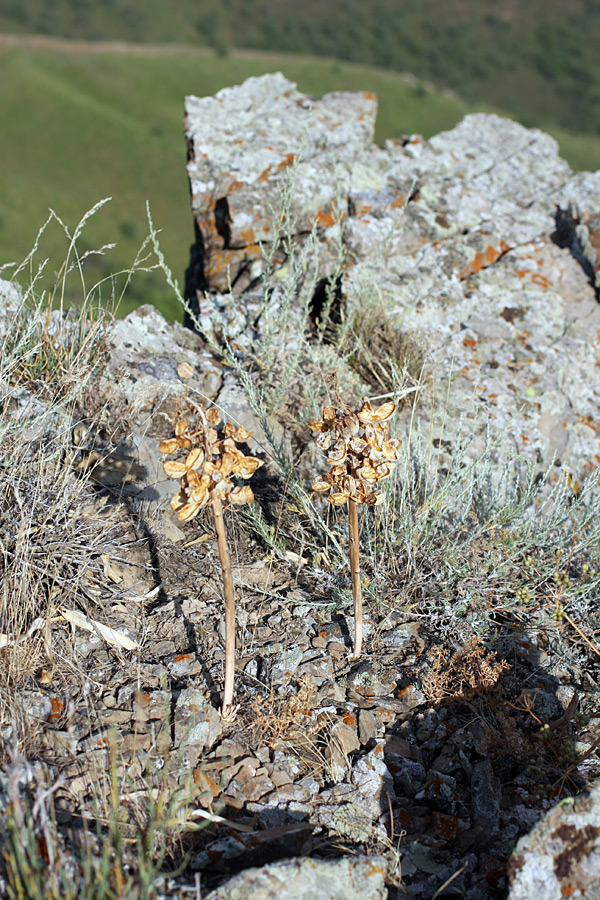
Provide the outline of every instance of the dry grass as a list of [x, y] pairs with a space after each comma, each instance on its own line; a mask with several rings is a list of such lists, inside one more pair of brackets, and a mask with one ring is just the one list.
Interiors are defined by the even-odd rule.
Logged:
[[[371, 395], [386, 394], [401, 385], [405, 387], [421, 384], [424, 376], [426, 349], [397, 325], [384, 308], [376, 304], [362, 305], [352, 311], [349, 321], [341, 331], [338, 349], [339, 357], [346, 358], [350, 366], [367, 386]], [[411, 394], [405, 394], [405, 403], [410, 398]]]
[[312, 713], [316, 691], [314, 680], [309, 676], [302, 676], [298, 682], [298, 692], [283, 698], [278, 698], [272, 693], [267, 697], [256, 697], [252, 705], [251, 727], [258, 744], [266, 744], [273, 748], [295, 744], [299, 739], [301, 743], [317, 733], [321, 727]]
[[434, 646], [431, 651], [432, 663], [429, 672], [423, 679], [422, 684], [423, 691], [428, 700], [435, 702], [445, 701], [450, 702], [457, 701], [466, 702], [496, 687], [503, 674], [509, 671], [511, 667], [506, 660], [498, 661], [496, 652], [487, 649], [479, 637], [473, 636], [465, 645], [451, 656], [446, 647]]

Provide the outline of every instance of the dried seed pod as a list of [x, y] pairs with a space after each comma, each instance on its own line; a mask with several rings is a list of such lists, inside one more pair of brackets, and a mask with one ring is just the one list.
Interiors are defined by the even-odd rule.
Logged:
[[333, 441], [334, 437], [331, 432], [325, 432], [317, 435], [315, 442], [320, 450], [326, 451], [331, 445]]
[[260, 459], [253, 457], [246, 457], [244, 456], [236, 463], [233, 469], [233, 474], [244, 479], [250, 478], [263, 463]]
[[329, 490], [331, 486], [330, 482], [323, 476], [319, 475], [315, 479], [312, 484], [311, 489], [317, 492], [321, 492]]
[[344, 505], [348, 500], [350, 495], [345, 492], [337, 492], [329, 495], [328, 500], [329, 503], [334, 506]]
[[203, 448], [193, 448], [187, 455], [184, 463], [188, 469], [192, 469], [197, 470], [201, 468], [203, 464], [205, 456]]
[[254, 495], [252, 490], [247, 484], [239, 487], [234, 488], [232, 492], [228, 496], [229, 503], [240, 505], [250, 503], [254, 501]]
[[341, 463], [346, 459], [347, 453], [347, 448], [345, 442], [341, 440], [337, 440], [329, 449], [327, 453], [327, 459], [330, 464], [336, 465]]
[[192, 366], [185, 362], [178, 365], [177, 370], [178, 377], [183, 381], [189, 381], [192, 377], [194, 373]]
[[358, 418], [362, 423], [381, 423], [389, 421], [393, 415], [396, 408], [395, 404], [391, 401], [382, 405], [374, 411], [369, 401], [366, 398], [357, 414]]
[[245, 430], [242, 425], [236, 427], [231, 423], [229, 422], [224, 425], [223, 430], [227, 437], [232, 439], [237, 443], [246, 443], [252, 435], [252, 433]]
[[177, 452], [180, 448], [180, 440], [177, 438], [171, 438], [162, 441], [158, 446], [159, 452], [166, 454], [171, 454]]
[[349, 442], [349, 448], [351, 452], [358, 455], [362, 455], [364, 453], [368, 446], [367, 442], [362, 438], [354, 436]]
[[318, 492], [325, 492], [330, 488], [334, 490], [328, 499], [334, 505], [341, 505], [349, 499], [359, 504], [376, 505], [383, 502], [384, 494], [373, 490], [374, 485], [384, 478], [388, 477], [398, 456], [399, 440], [388, 436], [389, 421], [396, 408], [394, 402], [387, 402], [374, 409], [366, 397], [354, 411], [342, 403], [324, 408], [322, 419], [308, 424], [315, 435], [315, 443], [326, 455], [331, 471], [325, 476], [318, 476], [313, 482], [312, 489]]
[[163, 468], [168, 477], [173, 478], [180, 478], [184, 476], [188, 470], [185, 463], [178, 462], [173, 460], [169, 460], [163, 463]]

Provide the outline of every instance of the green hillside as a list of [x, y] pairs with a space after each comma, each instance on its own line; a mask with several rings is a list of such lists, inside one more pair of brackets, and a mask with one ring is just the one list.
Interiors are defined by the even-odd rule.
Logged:
[[[88, 262], [89, 277], [97, 279], [130, 265], [146, 232], [145, 203], [149, 200], [155, 225], [163, 231], [161, 241], [168, 262], [177, 278], [182, 281], [192, 238], [192, 223], [185, 166], [186, 152], [182, 129], [184, 95], [205, 95], [264, 72], [280, 70], [303, 90], [318, 96], [330, 90], [370, 90], [379, 97], [378, 140], [419, 131], [427, 136], [454, 125], [467, 111], [484, 108], [393, 73], [329, 60], [237, 51], [225, 56], [193, 46], [113, 45], [25, 38], [0, 38], [0, 134], [0, 264], [23, 259], [51, 208], [72, 228], [88, 209], [104, 197], [113, 198], [84, 229], [83, 250], [117, 240], [119, 246]], [[164, 277], [151, 274], [138, 276], [130, 289], [127, 309], [151, 301], [174, 317], [182, 313], [165, 298]], [[562, 150], [574, 166], [593, 166], [600, 157], [595, 137], [573, 137], [563, 134]], [[40, 249], [58, 267], [64, 255], [65, 239], [54, 223], [45, 235]]]
[[232, 47], [309, 54], [413, 73], [418, 77], [451, 88], [471, 102], [489, 102], [509, 111], [518, 120], [544, 127], [549, 122], [573, 130], [597, 135], [600, 123], [600, 0], [495, 0], [339, 0], [303, 0], [171, 0], [102, 0], [93, 4], [72, 0], [0, 0], [0, 31], [36, 33], [91, 40], [118, 39], [136, 42], [182, 42], [213, 46], [223, 53]]

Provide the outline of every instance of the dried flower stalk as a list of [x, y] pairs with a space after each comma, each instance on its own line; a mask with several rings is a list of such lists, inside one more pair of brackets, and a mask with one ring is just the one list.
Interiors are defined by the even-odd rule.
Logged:
[[201, 427], [194, 429], [186, 418], [176, 421], [173, 437], [159, 443], [159, 451], [166, 454], [174, 454], [185, 450], [186, 455], [183, 461], [167, 460], [162, 466], [169, 477], [180, 479], [181, 489], [171, 502], [171, 508], [176, 511], [180, 521], [191, 521], [209, 502], [212, 509], [222, 574], [225, 605], [225, 671], [222, 715], [227, 716], [233, 709], [235, 658], [235, 604], [233, 579], [223, 514], [223, 498], [231, 504], [240, 505], [254, 501], [253, 491], [248, 485], [236, 486], [234, 478], [249, 479], [263, 463], [260, 459], [245, 455], [236, 445], [247, 441], [252, 436], [241, 426], [236, 427], [231, 423], [225, 423], [219, 433], [220, 414], [215, 407], [207, 410], [189, 400], [191, 407], [197, 414]]
[[315, 442], [326, 455], [330, 468], [328, 473], [316, 477], [312, 485], [313, 491], [330, 493], [327, 499], [334, 507], [348, 503], [349, 523], [350, 557], [355, 625], [354, 658], [359, 658], [362, 650], [362, 597], [360, 575], [358, 505], [380, 505], [385, 499], [384, 493], [375, 487], [392, 473], [401, 443], [399, 439], [389, 437], [389, 423], [396, 409], [394, 402], [387, 402], [374, 410], [367, 398], [355, 410], [344, 404], [337, 394], [338, 407], [324, 407], [322, 419], [309, 423], [309, 427], [316, 435]]

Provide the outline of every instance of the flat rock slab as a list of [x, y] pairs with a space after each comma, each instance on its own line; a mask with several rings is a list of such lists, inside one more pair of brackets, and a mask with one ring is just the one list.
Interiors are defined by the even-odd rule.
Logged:
[[386, 872], [386, 861], [380, 857], [345, 857], [332, 861], [304, 858], [269, 865], [244, 871], [207, 896], [205, 900], [316, 900], [321, 898], [329, 900], [386, 900], [388, 894], [384, 884]]

